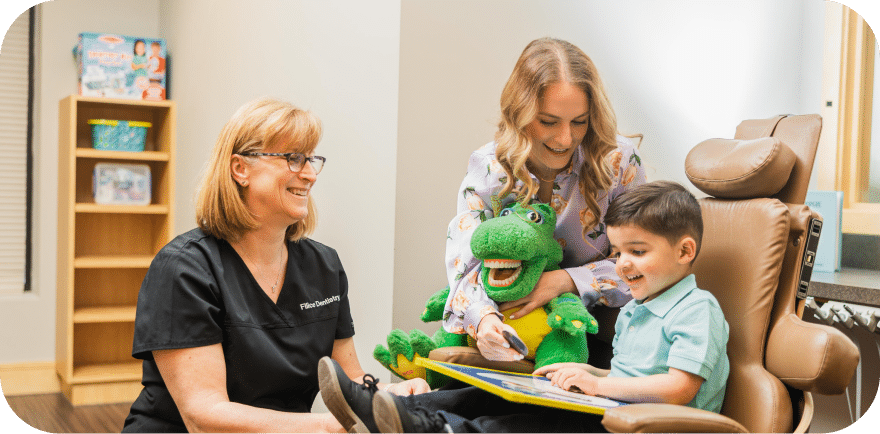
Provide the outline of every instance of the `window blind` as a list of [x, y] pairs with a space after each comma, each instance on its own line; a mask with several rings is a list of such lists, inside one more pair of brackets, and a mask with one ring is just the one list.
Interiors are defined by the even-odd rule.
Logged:
[[16, 19], [6, 33], [0, 48], [0, 295], [19, 294], [28, 289], [29, 249], [29, 204], [30, 199], [29, 160], [30, 102], [31, 22], [31, 9]]

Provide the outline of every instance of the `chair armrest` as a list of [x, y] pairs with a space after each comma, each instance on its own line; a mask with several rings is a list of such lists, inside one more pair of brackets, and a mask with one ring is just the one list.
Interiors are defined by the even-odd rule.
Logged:
[[652, 433], [657, 432], [701, 432], [744, 433], [749, 432], [741, 424], [725, 416], [704, 410], [672, 404], [631, 404], [606, 410], [601, 422], [605, 428], [612, 432]]
[[845, 391], [853, 376], [859, 361], [859, 351], [855, 344], [838, 329], [824, 325], [805, 322], [792, 313], [781, 318], [771, 329], [768, 340], [766, 356], [766, 369], [777, 377], [784, 383], [799, 390], [827, 395], [841, 394]]

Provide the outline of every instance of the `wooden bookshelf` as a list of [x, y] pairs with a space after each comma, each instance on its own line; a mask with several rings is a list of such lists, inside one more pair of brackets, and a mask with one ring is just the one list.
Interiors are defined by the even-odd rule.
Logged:
[[[73, 95], [59, 101], [58, 237], [56, 367], [64, 395], [75, 405], [134, 401], [141, 388], [141, 362], [131, 357], [137, 295], [140, 285], [155, 254], [170, 240], [174, 209], [175, 104], [171, 101], [144, 101], [95, 98]], [[92, 194], [92, 173], [97, 163], [145, 164], [151, 169], [151, 201], [149, 205], [108, 205], [95, 203]], [[90, 119], [108, 119], [151, 122], [143, 152], [96, 150], [92, 148], [91, 127], [86, 123]]]

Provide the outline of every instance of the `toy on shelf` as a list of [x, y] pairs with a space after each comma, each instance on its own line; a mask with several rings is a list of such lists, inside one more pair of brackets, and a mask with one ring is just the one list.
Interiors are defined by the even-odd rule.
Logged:
[[144, 150], [147, 130], [152, 124], [148, 122], [127, 121], [100, 119], [89, 119], [88, 124], [92, 126], [93, 148], [101, 150], [111, 150], [139, 152]]
[[140, 205], [149, 205], [151, 201], [151, 174], [149, 166], [140, 164], [96, 163], [93, 174], [93, 196], [96, 203], [101, 204]]
[[79, 71], [79, 94], [83, 96], [105, 97], [126, 99], [161, 100], [166, 99], [166, 51], [164, 38], [140, 38], [122, 35], [93, 33], [81, 33], [73, 51]]

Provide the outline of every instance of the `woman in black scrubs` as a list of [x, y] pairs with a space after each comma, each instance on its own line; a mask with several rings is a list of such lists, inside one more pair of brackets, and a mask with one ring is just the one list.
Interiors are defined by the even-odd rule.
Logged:
[[277, 100], [261, 99], [241, 107], [222, 130], [200, 186], [196, 209], [198, 227], [175, 238], [156, 255], [145, 278], [138, 297], [133, 356], [143, 360], [143, 389], [125, 422], [123, 432], [250, 431], [316, 432], [344, 430], [330, 413], [309, 414], [318, 389], [317, 368], [320, 357], [331, 356], [355, 382], [401, 394], [421, 393], [430, 390], [424, 381], [414, 380], [393, 384], [379, 384], [361, 369], [355, 350], [346, 276], [335, 250], [306, 237], [316, 226], [315, 206], [309, 193], [325, 160], [312, 154], [321, 136], [321, 124], [313, 114]]

